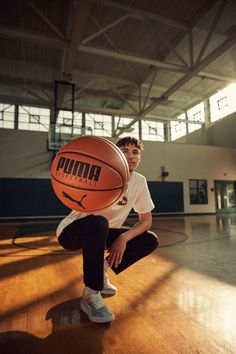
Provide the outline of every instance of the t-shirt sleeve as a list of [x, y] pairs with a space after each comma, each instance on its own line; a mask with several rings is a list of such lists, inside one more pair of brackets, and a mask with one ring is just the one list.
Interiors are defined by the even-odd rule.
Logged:
[[147, 182], [145, 177], [142, 178], [142, 184], [141, 182], [139, 187], [138, 185], [138, 196], [133, 207], [133, 208], [137, 213], [142, 214], [150, 212], [155, 206], [151, 198], [150, 192], [148, 188]]

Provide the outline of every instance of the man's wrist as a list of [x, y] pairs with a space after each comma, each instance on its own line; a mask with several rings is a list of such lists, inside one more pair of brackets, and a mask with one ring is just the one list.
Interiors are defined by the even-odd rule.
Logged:
[[120, 235], [122, 238], [123, 239], [127, 242], [130, 240], [130, 236], [126, 233], [124, 233]]

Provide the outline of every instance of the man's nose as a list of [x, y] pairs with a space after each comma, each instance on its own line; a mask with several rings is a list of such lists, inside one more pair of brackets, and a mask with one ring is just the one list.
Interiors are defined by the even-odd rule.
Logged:
[[127, 155], [128, 158], [133, 158], [134, 155], [133, 154], [130, 150]]

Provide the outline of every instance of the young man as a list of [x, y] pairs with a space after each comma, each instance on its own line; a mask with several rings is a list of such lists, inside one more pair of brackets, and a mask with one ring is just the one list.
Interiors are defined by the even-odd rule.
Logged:
[[[109, 322], [113, 320], [114, 316], [104, 303], [101, 295], [114, 295], [117, 291], [116, 287], [110, 284], [107, 273], [109, 266], [117, 274], [140, 259], [154, 251], [158, 246], [158, 240], [156, 235], [152, 232], [148, 231], [152, 224], [152, 216], [151, 211], [155, 205], [152, 202], [145, 177], [135, 171], [140, 163], [143, 147], [143, 143], [135, 138], [130, 137], [126, 137], [119, 140], [116, 144], [124, 154], [128, 163], [130, 174], [130, 178], [125, 196], [115, 205], [105, 210], [88, 215], [77, 211], [72, 211], [66, 218], [62, 220], [57, 229], [58, 242], [66, 249], [73, 251], [82, 248], [83, 260], [84, 283], [85, 285], [81, 302], [81, 308], [88, 316], [91, 321], [101, 323]], [[132, 208], [138, 213], [139, 221], [130, 228], [122, 227]], [[108, 249], [108, 255], [104, 260], [104, 251]]]

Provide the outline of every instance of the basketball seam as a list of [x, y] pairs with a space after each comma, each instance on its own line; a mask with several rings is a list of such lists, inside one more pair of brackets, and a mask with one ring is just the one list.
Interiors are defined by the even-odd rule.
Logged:
[[112, 142], [108, 140], [104, 139], [105, 140], [106, 140], [109, 145], [116, 151], [118, 152], [123, 161], [124, 162], [127, 175], [128, 178], [129, 176], [129, 171], [127, 161], [124, 155], [124, 154], [117, 145]]
[[[125, 162], [126, 163], [127, 163], [126, 159], [123, 153], [119, 147], [117, 147], [117, 145], [112, 142], [108, 140], [107, 139], [108, 144], [116, 151], [117, 151], [122, 158]], [[127, 164], [126, 167], [128, 167]]]

